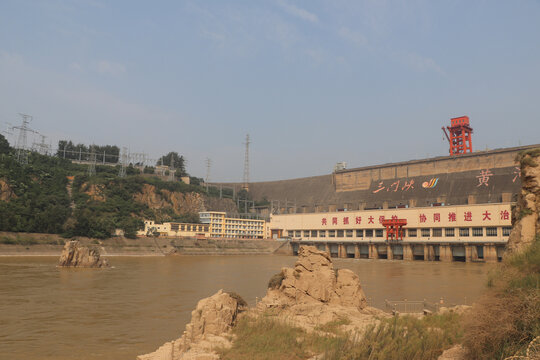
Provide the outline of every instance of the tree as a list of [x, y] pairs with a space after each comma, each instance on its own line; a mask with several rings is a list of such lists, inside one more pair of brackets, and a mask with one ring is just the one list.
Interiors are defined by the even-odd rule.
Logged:
[[10, 152], [11, 148], [8, 141], [7, 140], [1, 133], [0, 135], [0, 154], [6, 154]]
[[163, 156], [158, 160], [157, 165], [161, 165], [170, 166], [174, 167], [177, 171], [176, 170], [176, 175], [182, 176], [186, 176], [187, 174], [185, 170], [185, 160], [183, 156], [181, 156], [176, 152], [169, 152], [168, 154]]

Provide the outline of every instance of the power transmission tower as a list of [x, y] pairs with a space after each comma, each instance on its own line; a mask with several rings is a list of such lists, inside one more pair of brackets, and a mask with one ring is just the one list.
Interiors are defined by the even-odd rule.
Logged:
[[210, 170], [211, 166], [211, 159], [207, 158], [206, 160], [207, 170], [205, 182], [206, 187], [206, 191], [208, 194], [209, 188]]
[[120, 158], [121, 166], [119, 172], [119, 177], [125, 177], [126, 175], [126, 167], [128, 160], [127, 148], [123, 146], [122, 150], [121, 159]]
[[95, 175], [96, 173], [96, 158], [97, 160], [96, 154], [94, 150], [94, 146], [91, 146], [90, 148], [89, 161], [88, 172], [88, 176], [91, 177]]
[[26, 143], [27, 141], [27, 132], [36, 132], [28, 126], [30, 121], [32, 120], [32, 116], [26, 114], [18, 113], [22, 118], [22, 122], [21, 126], [16, 126], [12, 127], [12, 130], [19, 129], [19, 134], [17, 142], [15, 147], [17, 150], [16, 155], [17, 161], [23, 165], [26, 165], [28, 162], [28, 155]]
[[42, 134], [36, 132], [39, 136], [41, 138], [41, 142], [38, 143], [36, 142], [33, 143], [33, 149], [39, 153], [43, 155], [47, 155], [51, 149], [51, 146], [45, 143], [46, 136]]
[[243, 189], [247, 191], [249, 190], [249, 149], [250, 139], [249, 134], [246, 135], [245, 148], [245, 153], [244, 168], [243, 185]]

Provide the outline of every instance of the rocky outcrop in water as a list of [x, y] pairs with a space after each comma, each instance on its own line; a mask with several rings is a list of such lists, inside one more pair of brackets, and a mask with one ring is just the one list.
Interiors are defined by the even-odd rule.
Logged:
[[[360, 333], [370, 325], [380, 322], [374, 315], [380, 317], [389, 316], [380, 310], [368, 307], [358, 276], [351, 271], [345, 269], [335, 270], [328, 254], [318, 250], [312, 246], [301, 246], [299, 252], [299, 257], [294, 268], [285, 268], [270, 280], [267, 295], [260, 301], [255, 309], [250, 309], [248, 315], [256, 317], [262, 315], [275, 318], [305, 329], [310, 332], [317, 326], [341, 319], [349, 319], [342, 326], [342, 330]], [[192, 314], [192, 319], [180, 339], [166, 343], [153, 353], [138, 356], [137, 360], [216, 360], [220, 357], [214, 350], [220, 348], [229, 348], [232, 344], [231, 331], [235, 324], [239, 313], [247, 309], [245, 303], [240, 297], [221, 291], [200, 301]]]
[[360, 331], [370, 324], [377, 322], [372, 315], [388, 316], [381, 311], [367, 306], [367, 302], [358, 277], [355, 273], [347, 269], [335, 269], [328, 253], [319, 250], [313, 246], [301, 246], [299, 250], [299, 257], [294, 268], [284, 268], [270, 280], [266, 296], [258, 303], [257, 308], [261, 313], [277, 308], [279, 316], [285, 318], [290, 322], [309, 331], [320, 325], [347, 317], [350, 321], [349, 330]]
[[107, 259], [101, 258], [98, 250], [96, 249], [80, 245], [79, 241], [68, 241], [65, 245], [59, 260], [58, 267], [68, 267], [91, 268], [106, 268], [111, 266], [108, 263]]
[[518, 157], [521, 167], [521, 179], [522, 185], [516, 205], [513, 210], [512, 218], [513, 222], [513, 228], [508, 241], [508, 250], [511, 252], [520, 252], [529, 246], [540, 231], [540, 148], [521, 152]]
[[230, 347], [231, 343], [227, 335], [236, 322], [238, 314], [246, 309], [247, 305], [244, 300], [233, 294], [227, 293], [220, 289], [217, 293], [210, 297], [200, 300], [196, 308], [192, 313], [192, 318], [190, 323], [186, 325], [186, 329], [180, 339], [166, 343], [153, 353], [138, 356], [137, 360], [210, 360], [219, 359], [219, 356], [215, 353], [214, 348], [225, 348]]
[[274, 283], [269, 284], [267, 294], [260, 303], [260, 307], [273, 308], [285, 308], [297, 305], [308, 304], [326, 304], [339, 305], [356, 308], [360, 310], [367, 306], [366, 298], [362, 290], [358, 276], [350, 270], [346, 269], [335, 270], [328, 253], [319, 250], [312, 246], [302, 246], [299, 251], [299, 257], [294, 268], [283, 268], [281, 272], [273, 278]]

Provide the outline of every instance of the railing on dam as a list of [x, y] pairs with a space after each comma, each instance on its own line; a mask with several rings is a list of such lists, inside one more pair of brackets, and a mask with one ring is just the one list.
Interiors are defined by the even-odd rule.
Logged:
[[423, 314], [431, 313], [435, 313], [439, 311], [441, 305], [436, 303], [430, 303], [425, 300], [421, 301], [410, 301], [406, 300], [396, 301], [385, 300], [385, 310], [394, 314], [401, 313], [425, 313]]

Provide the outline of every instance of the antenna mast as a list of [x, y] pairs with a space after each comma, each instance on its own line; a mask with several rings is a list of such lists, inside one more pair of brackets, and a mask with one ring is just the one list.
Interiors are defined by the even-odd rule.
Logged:
[[246, 135], [245, 148], [245, 158], [244, 165], [243, 188], [244, 190], [249, 191], [249, 149], [250, 139], [249, 134]]

